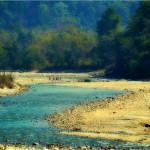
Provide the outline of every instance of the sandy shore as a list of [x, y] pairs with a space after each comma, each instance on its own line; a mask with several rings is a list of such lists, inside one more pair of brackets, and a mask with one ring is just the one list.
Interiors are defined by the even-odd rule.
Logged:
[[141, 89], [150, 89], [150, 80], [149, 82], [135, 81], [119, 80], [113, 81], [115, 80], [102, 80], [102, 81], [86, 82], [73, 82], [75, 81], [67, 82], [56, 83], [53, 85], [64, 86], [72, 87], [89, 88], [106, 89], [124, 90], [133, 91], [137, 91]]
[[28, 72], [24, 72], [22, 73], [16, 72], [12, 74], [14, 75], [17, 82], [24, 85], [25, 83], [25, 85], [30, 84], [47, 83], [54, 83], [52, 82], [57, 83], [55, 82], [61, 83], [63, 82], [64, 83], [72, 81], [74, 81], [75, 78], [87, 78], [91, 76], [85, 73], [44, 73]]
[[14, 95], [19, 94], [28, 90], [29, 89], [28, 86], [19, 84], [18, 83], [14, 83], [14, 87], [12, 88], [11, 89], [6, 87], [2, 89], [0, 89], [0, 97]]
[[62, 84], [57, 83], [56, 85], [64, 86], [79, 87], [110, 89], [126, 90], [128, 94], [119, 95], [114, 98], [108, 98], [101, 101], [101, 100], [78, 105], [65, 111], [61, 113], [52, 115], [47, 118], [54, 126], [58, 128], [70, 130], [69, 132], [60, 132], [60, 134], [80, 136], [87, 137], [97, 138], [118, 140], [132, 142], [137, 142], [150, 144], [150, 82], [140, 82], [127, 81], [123, 80], [121, 81], [110, 81], [88, 82], [90, 83], [82, 82], [78, 82], [60, 83]]
[[[0, 96], [4, 96], [13, 95], [20, 93], [27, 90], [27, 86], [25, 86], [31, 84], [48, 83], [54, 83], [59, 82], [57, 83], [64, 82], [69, 82], [74, 80], [74, 78], [88, 78], [89, 76], [88, 74], [82, 73], [50, 73], [44, 73], [28, 72], [14, 72], [12, 73], [15, 79], [15, 83], [14, 88], [10, 89], [8, 88], [0, 89]], [[10, 72], [6, 72], [9, 74], [10, 74]]]
[[0, 150], [49, 150], [46, 148], [38, 148], [32, 147], [21, 145], [6, 145], [0, 144]]
[[116, 147], [112, 146], [102, 146], [98, 147], [82, 146], [74, 147], [66, 146], [62, 144], [48, 144], [44, 147], [41, 147], [37, 145], [38, 146], [29, 146], [17, 144], [12, 145], [8, 145], [0, 144], [0, 150], [113, 150], [117, 149]]

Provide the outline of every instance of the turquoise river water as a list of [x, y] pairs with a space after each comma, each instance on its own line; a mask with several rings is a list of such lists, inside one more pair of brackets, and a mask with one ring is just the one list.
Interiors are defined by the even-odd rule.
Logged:
[[24, 93], [18, 95], [12, 96], [8, 96], [0, 99], [0, 143], [24, 143], [30, 145], [36, 141], [42, 145], [53, 143], [61, 143], [72, 146], [88, 145], [93, 146], [100, 146], [114, 145], [118, 147], [140, 147], [143, 145], [139, 143], [136, 144], [116, 141], [109, 140], [93, 139], [80, 137], [70, 136], [66, 136], [57, 134], [56, 132], [61, 131], [53, 127], [47, 123], [44, 119], [45, 115], [52, 114], [56, 112], [59, 112], [80, 102], [86, 102], [92, 100], [100, 99], [102, 98], [114, 96], [115, 94], [122, 93], [122, 91], [110, 90], [91, 89], [87, 88], [74, 88], [66, 87], [52, 86], [41, 84], [36, 85], [31, 85], [31, 89]]

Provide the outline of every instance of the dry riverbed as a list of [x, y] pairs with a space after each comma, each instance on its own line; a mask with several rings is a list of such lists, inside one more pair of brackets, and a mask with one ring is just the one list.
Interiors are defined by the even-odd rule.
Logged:
[[150, 144], [150, 82], [140, 82], [127, 81], [123, 80], [121, 81], [104, 81], [84, 83], [85, 82], [65, 83], [60, 83], [62, 84], [57, 83], [56, 85], [65, 86], [94, 88], [111, 89], [125, 90], [129, 92], [123, 95], [119, 95], [114, 98], [108, 98], [103, 100], [95, 101], [84, 104], [77, 105], [61, 113], [55, 114], [46, 118], [50, 121], [55, 127], [70, 130], [67, 132], [60, 132], [60, 134], [69, 135], [81, 136], [86, 137], [107, 139], [118, 140], [132, 142], [138, 142]]

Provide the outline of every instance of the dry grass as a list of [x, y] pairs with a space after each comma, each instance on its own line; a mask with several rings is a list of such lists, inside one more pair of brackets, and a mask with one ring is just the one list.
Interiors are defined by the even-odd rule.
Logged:
[[10, 73], [11, 74], [1, 73], [0, 76], [0, 88], [2, 89], [6, 87], [12, 89], [14, 86], [14, 78], [12, 74]]

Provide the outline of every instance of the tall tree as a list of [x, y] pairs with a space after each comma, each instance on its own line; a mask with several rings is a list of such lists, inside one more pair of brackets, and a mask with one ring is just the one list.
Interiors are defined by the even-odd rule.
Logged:
[[96, 53], [98, 58], [96, 60], [100, 59], [99, 60], [99, 67], [103, 67], [112, 66], [115, 60], [113, 59], [115, 59], [114, 55], [115, 51], [114, 44], [115, 36], [120, 33], [121, 29], [121, 24], [120, 17], [113, 8], [110, 8], [106, 9], [102, 16], [102, 17], [97, 23], [97, 29], [98, 41], [98, 45], [96, 49], [95, 50]]
[[150, 77], [150, 70], [147, 68], [150, 68], [150, 3], [149, 1], [145, 1], [140, 3], [140, 6], [135, 14], [132, 19], [128, 27], [127, 34], [127, 36], [133, 39], [134, 48], [134, 52], [132, 54], [130, 61], [129, 60], [128, 65], [130, 72], [130, 76], [141, 78], [148, 77]]
[[107, 8], [109, 9], [106, 9], [101, 18], [97, 23], [97, 28], [98, 38], [101, 38], [101, 36], [108, 35], [112, 34], [120, 30], [120, 16], [116, 13], [115, 9], [111, 8]]
[[150, 78], [150, 70], [147, 68], [150, 68], [150, 18], [150, 2], [146, 1], [145, 2], [141, 2], [140, 5], [135, 14], [129, 23], [126, 30], [124, 31], [122, 35], [116, 37], [114, 41], [115, 45], [115, 52], [116, 50], [115, 57], [116, 61], [115, 62], [114, 68], [111, 68], [111, 72], [110, 74], [110, 69], [107, 73], [108, 75], [113, 76], [129, 78]]

